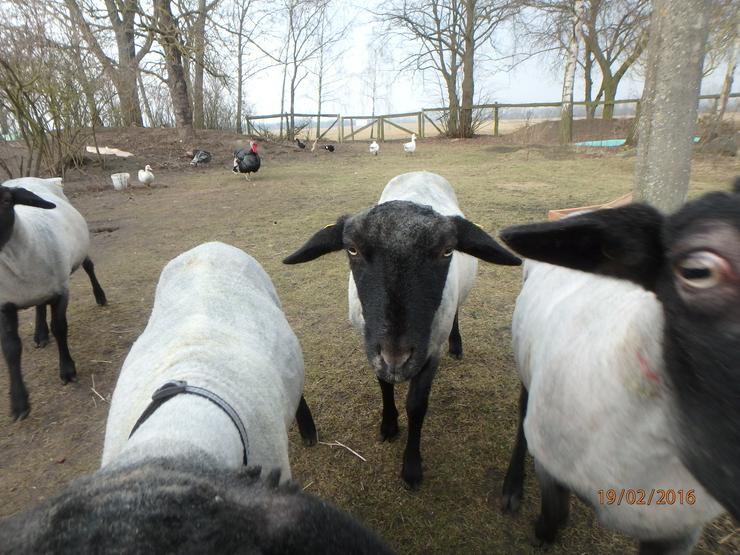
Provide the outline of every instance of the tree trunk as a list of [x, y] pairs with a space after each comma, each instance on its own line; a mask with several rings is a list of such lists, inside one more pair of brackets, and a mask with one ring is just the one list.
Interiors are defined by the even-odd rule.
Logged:
[[141, 96], [147, 118], [149, 121], [149, 126], [155, 126], [155, 122], [151, 108], [148, 99], [146, 95], [146, 92], [143, 81], [140, 74], [138, 78], [138, 83]]
[[459, 136], [465, 138], [469, 138], [473, 136], [473, 115], [474, 93], [474, 63], [475, 41], [475, 27], [476, 9], [474, 0], [466, 0], [464, 3], [464, 38], [463, 36], [464, 50], [462, 57], [463, 78], [461, 87], [462, 91], [459, 131]]
[[560, 144], [570, 144], [573, 139], [573, 91], [578, 54], [579, 44], [582, 39], [580, 30], [581, 26], [580, 21], [582, 17], [583, 7], [583, 0], [576, 0], [574, 6], [574, 13], [572, 34], [569, 41], [563, 86], [561, 104], [560, 135]]
[[243, 11], [240, 15], [238, 38], [238, 45], [237, 50], [238, 54], [237, 65], [237, 100], [236, 123], [236, 134], [242, 134], [242, 117], [243, 95], [243, 52], [244, 48], [243, 41], [243, 33], [244, 19], [246, 14]]
[[181, 42], [177, 26], [171, 10], [171, 0], [154, 0], [154, 6], [158, 24], [159, 40], [164, 50], [167, 69], [167, 82], [172, 102], [175, 119], [175, 125], [178, 130], [182, 140], [189, 141], [195, 137], [190, 99], [189, 98], [187, 83], [180, 50]]
[[734, 73], [737, 67], [738, 57], [740, 57], [740, 23], [736, 30], [735, 39], [731, 49], [724, 81], [721, 89], [716, 112], [712, 126], [707, 138], [710, 140], [719, 134], [721, 123], [725, 113], [734, 78]]
[[592, 76], [593, 58], [590, 50], [586, 45], [584, 56], [584, 82], [585, 86], [584, 95], [584, 100], [587, 102], [586, 107], [586, 119], [590, 120], [594, 119], [595, 112], [596, 108], [596, 104], [591, 105], [592, 99], [593, 80]]
[[194, 40], [193, 40], [195, 60], [195, 66], [193, 86], [193, 123], [195, 128], [200, 129], [204, 128], [204, 74], [205, 52], [205, 30], [207, 14], [206, 4], [206, 0], [198, 0], [198, 14], [194, 26]]
[[655, 0], [650, 29], [646, 78], [642, 101], [635, 178], [636, 199], [650, 204], [667, 213], [677, 210], [685, 201], [688, 190], [694, 129], [695, 128], [705, 46], [708, 32], [708, 1], [684, 0]]
[[614, 106], [618, 84], [619, 81], [610, 76], [604, 75], [602, 79], [602, 87], [604, 98], [604, 102], [602, 116], [602, 120], [609, 120], [613, 119], [615, 104]]

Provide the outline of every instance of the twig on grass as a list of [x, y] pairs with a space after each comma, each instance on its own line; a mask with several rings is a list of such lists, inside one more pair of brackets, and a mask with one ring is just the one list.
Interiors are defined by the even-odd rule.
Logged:
[[343, 448], [347, 450], [356, 456], [363, 461], [366, 462], [368, 461], [361, 455], [349, 447], [340, 442], [336, 440], [332, 442], [327, 442], [319, 441], [320, 444], [326, 445], [331, 447], [338, 446]]
[[94, 374], [91, 374], [92, 384], [91, 391], [94, 393], [105, 402], [108, 403], [108, 400], [95, 389]]

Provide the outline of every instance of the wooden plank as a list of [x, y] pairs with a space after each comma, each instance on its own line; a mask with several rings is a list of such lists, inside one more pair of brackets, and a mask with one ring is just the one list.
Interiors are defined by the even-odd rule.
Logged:
[[[337, 123], [337, 120], [338, 122], [340, 116], [337, 115], [335, 120], [334, 121], [324, 132], [320, 134], [317, 140], [321, 140]], [[331, 115], [334, 116], [336, 115]]]
[[345, 136], [345, 139], [349, 140], [350, 139], [355, 140], [354, 136], [358, 134], [364, 130], [374, 125], [378, 120], [377, 118], [371, 122], [353, 131], [348, 135]]
[[440, 134], [444, 134], [443, 130], [439, 128], [435, 122], [429, 116], [424, 113], [424, 117], [435, 127]]
[[[397, 128], [410, 134], [415, 133], [415, 131], [412, 131], [397, 124], [391, 121], [386, 121], [385, 123]], [[384, 116], [384, 118], [389, 116], [387, 116]]]
[[633, 200], [633, 193], [629, 192], [613, 200], [603, 204], [585, 206], [562, 209], [554, 209], [548, 211], [548, 220], [558, 220], [576, 212], [588, 212], [596, 210], [614, 208], [630, 204]]

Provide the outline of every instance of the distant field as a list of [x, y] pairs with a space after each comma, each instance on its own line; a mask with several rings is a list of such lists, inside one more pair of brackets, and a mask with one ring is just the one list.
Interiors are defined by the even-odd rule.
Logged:
[[[498, 496], [515, 434], [518, 385], [510, 344], [511, 315], [521, 279], [520, 270], [481, 263], [477, 282], [459, 319], [466, 357], [460, 361], [444, 358], [433, 388], [422, 440], [425, 480], [418, 492], [406, 492], [399, 475], [407, 428], [404, 407], [405, 386], [398, 387], [401, 433], [395, 444], [377, 441], [381, 404], [380, 391], [364, 356], [361, 340], [347, 322], [347, 262], [340, 252], [300, 266], [286, 267], [280, 261], [314, 232], [342, 215], [373, 205], [387, 180], [402, 172], [424, 169], [440, 173], [454, 184], [465, 215], [493, 234], [509, 224], [544, 220], [548, 209], [594, 204], [611, 200], [632, 188], [634, 158], [601, 151], [575, 152], [550, 148], [499, 145], [489, 138], [470, 141], [420, 141], [415, 157], [404, 157], [397, 143], [383, 146], [377, 159], [366, 154], [366, 143], [339, 145], [336, 153], [298, 151], [294, 147], [260, 143], [264, 165], [251, 184], [230, 172], [231, 137], [223, 140], [211, 167], [192, 170], [178, 157], [182, 148], [173, 137], [153, 163], [157, 186], [116, 192], [109, 188], [109, 169], [86, 167], [85, 182], [69, 176], [67, 190], [94, 230], [92, 256], [111, 305], [96, 307], [85, 275], [73, 276], [69, 318], [71, 351], [77, 362], [79, 383], [62, 387], [56, 373], [57, 354], [54, 345], [42, 350], [32, 348], [32, 311], [22, 312], [23, 368], [32, 403], [30, 419], [14, 425], [8, 416], [8, 373], [0, 373], [0, 515], [12, 514], [56, 493], [75, 477], [95, 470], [99, 464], [108, 405], [96, 393], [110, 399], [122, 361], [147, 322], [159, 273], [168, 260], [203, 241], [222, 240], [255, 255], [273, 279], [288, 318], [303, 346], [306, 365], [306, 399], [312, 408], [322, 442], [340, 441], [365, 457], [366, 463], [343, 448], [321, 445], [304, 449], [294, 426], [290, 436], [293, 475], [307, 491], [334, 502], [372, 527], [402, 554], [503, 553], [542, 553], [528, 543], [540, 503], [530, 458], [524, 500], [519, 516], [503, 516], [498, 509]], [[549, 554], [619, 554], [635, 552], [634, 541], [601, 528], [590, 510], [574, 498], [569, 525]], [[701, 156], [693, 164], [691, 195], [727, 187], [740, 168], [738, 159]], [[697, 552], [731, 554], [740, 551], [740, 535], [727, 517], [710, 526]], [[119, 146], [135, 152], [127, 172], [148, 162], [153, 145], [163, 143], [165, 130], [141, 131], [136, 140]], [[113, 131], [100, 143], [119, 147]]]

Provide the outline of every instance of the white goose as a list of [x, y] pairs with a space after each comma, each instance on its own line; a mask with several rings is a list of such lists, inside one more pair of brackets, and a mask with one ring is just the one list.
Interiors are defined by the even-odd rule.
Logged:
[[374, 139], [373, 141], [369, 146], [369, 152], [374, 155], [377, 156], [378, 153], [380, 148], [378, 144]]
[[412, 156], [416, 149], [416, 135], [412, 132], [411, 141], [404, 144], [404, 152], [408, 154], [412, 154]]
[[154, 175], [150, 165], [146, 165], [144, 170], [138, 170], [138, 180], [143, 184], [147, 185], [151, 185], [154, 181]]

